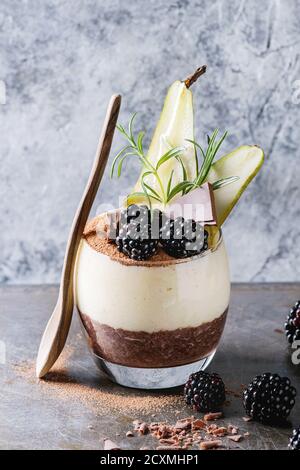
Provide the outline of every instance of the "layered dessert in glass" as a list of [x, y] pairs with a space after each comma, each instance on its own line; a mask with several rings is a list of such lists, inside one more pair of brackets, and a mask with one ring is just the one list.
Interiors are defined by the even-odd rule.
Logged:
[[[174, 259], [159, 248], [155, 255], [148, 260], [140, 261], [133, 260], [118, 251], [116, 246], [97, 236], [97, 217], [87, 225], [78, 256], [76, 282], [77, 307], [88, 336], [91, 349], [97, 358], [109, 367], [109, 363], [134, 368], [170, 368], [190, 364], [189, 370], [196, 370], [208, 364], [215, 352], [224, 328], [229, 303], [230, 285], [227, 256], [221, 232], [217, 232], [212, 238], [211, 247], [202, 254], [183, 259]], [[154, 381], [150, 378], [148, 386]]]
[[263, 161], [263, 152], [257, 146], [243, 146], [214, 162], [215, 157], [228, 133], [219, 138], [217, 129], [208, 137], [206, 148], [194, 140], [193, 108], [190, 87], [206, 69], [202, 67], [186, 80], [174, 83], [169, 90], [164, 107], [147, 154], [143, 147], [144, 132], [134, 133], [132, 117], [127, 131], [122, 125], [117, 127], [128, 143], [113, 159], [111, 174], [121, 175], [124, 161], [128, 158], [136, 158], [142, 166], [141, 173], [132, 192], [123, 198], [122, 207], [100, 215], [89, 221], [85, 229], [77, 256], [74, 284], [76, 304], [92, 354], [98, 366], [113, 380], [125, 386], [152, 389], [172, 387], [183, 384], [191, 373], [206, 368], [216, 352], [225, 324], [230, 299], [230, 280], [228, 262], [221, 227], [242, 193], [259, 169]]

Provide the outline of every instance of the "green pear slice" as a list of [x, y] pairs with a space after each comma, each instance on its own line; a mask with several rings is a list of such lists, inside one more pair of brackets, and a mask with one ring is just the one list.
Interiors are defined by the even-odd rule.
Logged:
[[[148, 151], [147, 158], [152, 165], [156, 165], [160, 157], [166, 153], [171, 147], [182, 147], [183, 151], [181, 155], [181, 159], [185, 167], [187, 174], [187, 178], [190, 180], [194, 179], [196, 174], [196, 164], [194, 146], [185, 139], [194, 140], [194, 118], [192, 93], [186, 86], [184, 82], [176, 81], [171, 86], [168, 91], [161, 114]], [[183, 172], [182, 165], [174, 157], [159, 167], [159, 174], [163, 187], [167, 189], [168, 181], [173, 170], [172, 187], [183, 180]], [[144, 180], [161, 196], [162, 191], [156, 179], [151, 174]], [[141, 174], [135, 186], [134, 192], [141, 192]], [[131, 195], [130, 202], [141, 202], [142, 196]]]
[[221, 158], [213, 164], [208, 176], [208, 182], [213, 183], [221, 179], [233, 176], [239, 176], [238, 180], [232, 183], [222, 187], [214, 191], [215, 202], [217, 214], [218, 225], [221, 226], [224, 222], [237, 202], [248, 185], [258, 172], [264, 161], [264, 155], [263, 150], [259, 147], [246, 145], [240, 147]]

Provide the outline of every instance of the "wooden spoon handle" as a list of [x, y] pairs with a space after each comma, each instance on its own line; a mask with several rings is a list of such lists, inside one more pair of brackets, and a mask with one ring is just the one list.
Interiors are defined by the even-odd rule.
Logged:
[[74, 304], [73, 281], [75, 263], [77, 253], [83, 232], [92, 206], [100, 184], [108, 160], [121, 102], [121, 95], [113, 95], [109, 103], [93, 166], [82, 198], [73, 221], [66, 249], [61, 278], [60, 290], [57, 304], [44, 332], [39, 349], [37, 361], [37, 376], [41, 377], [48, 372], [59, 356], [65, 344], [68, 334], [72, 317]]
[[[74, 218], [67, 245], [62, 272], [62, 278], [60, 288], [60, 292], [63, 310], [71, 301], [74, 305], [73, 294], [73, 278], [76, 256], [84, 229], [87, 221], [105, 170], [111, 147], [114, 133], [119, 113], [121, 101], [120, 95], [113, 95], [110, 100], [98, 145], [95, 158], [91, 172], [83, 195]], [[66, 331], [65, 327], [62, 331], [64, 337], [62, 339], [63, 345], [65, 344], [66, 336]]]

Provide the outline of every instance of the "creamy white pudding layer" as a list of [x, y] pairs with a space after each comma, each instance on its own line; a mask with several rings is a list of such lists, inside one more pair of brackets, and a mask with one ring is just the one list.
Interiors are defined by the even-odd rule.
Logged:
[[162, 266], [150, 266], [125, 265], [93, 249], [86, 241], [82, 240], [77, 259], [75, 274], [76, 301], [80, 312], [101, 324], [109, 325], [113, 328], [135, 331], [154, 332], [161, 330], [173, 330], [179, 328], [196, 327], [220, 317], [228, 307], [230, 292], [230, 282], [227, 256], [223, 239], [214, 251], [207, 251], [202, 255], [179, 262]]

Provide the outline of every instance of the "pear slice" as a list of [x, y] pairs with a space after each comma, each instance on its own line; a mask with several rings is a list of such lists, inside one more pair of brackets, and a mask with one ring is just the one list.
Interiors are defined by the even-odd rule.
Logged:
[[[185, 139], [194, 140], [194, 119], [192, 94], [184, 82], [175, 81], [169, 89], [166, 97], [159, 121], [156, 128], [148, 151], [147, 158], [153, 166], [156, 164], [160, 157], [173, 147], [182, 147], [183, 151], [181, 155], [181, 159], [186, 171], [188, 180], [191, 180], [195, 178], [197, 171], [194, 146]], [[181, 163], [173, 158], [162, 165], [159, 169], [159, 174], [163, 187], [167, 188], [168, 183], [170, 176], [173, 170], [172, 187], [183, 180], [183, 171]], [[154, 176], [150, 175], [144, 180], [161, 196], [162, 190]], [[130, 203], [140, 203], [144, 197], [132, 194], [129, 198]], [[136, 192], [141, 192], [141, 174], [133, 191]]]
[[[181, 159], [186, 171], [186, 176], [189, 181], [193, 181], [197, 174], [197, 164], [194, 147], [188, 140], [194, 140], [194, 119], [192, 94], [189, 88], [206, 70], [206, 65], [196, 70], [196, 72], [183, 82], [175, 81], [171, 86], [168, 91], [161, 114], [148, 151], [147, 158], [154, 167], [159, 160], [171, 147], [183, 147]], [[260, 169], [264, 159], [263, 150], [256, 146], [241, 146], [213, 164], [208, 176], [208, 181], [212, 183], [228, 177], [239, 176], [238, 180], [214, 191], [216, 209], [219, 227], [221, 226], [227, 217], [245, 189]], [[148, 175], [144, 180], [160, 197], [166, 189], [172, 173], [172, 187], [183, 181], [183, 169], [181, 163], [177, 160], [172, 158], [159, 167], [158, 173], [161, 181], [161, 186], [153, 175]], [[143, 169], [131, 194], [127, 197], [126, 204], [147, 204], [147, 199], [142, 193], [142, 175], [146, 169]], [[164, 209], [164, 205], [153, 200], [153, 206]]]
[[233, 208], [248, 185], [258, 172], [264, 161], [264, 151], [259, 147], [246, 145], [238, 148], [221, 158], [213, 164], [208, 176], [208, 182], [213, 183], [221, 179], [233, 176], [239, 176], [238, 180], [232, 183], [222, 187], [214, 191], [215, 202], [217, 214], [218, 225], [221, 226], [224, 222]]

